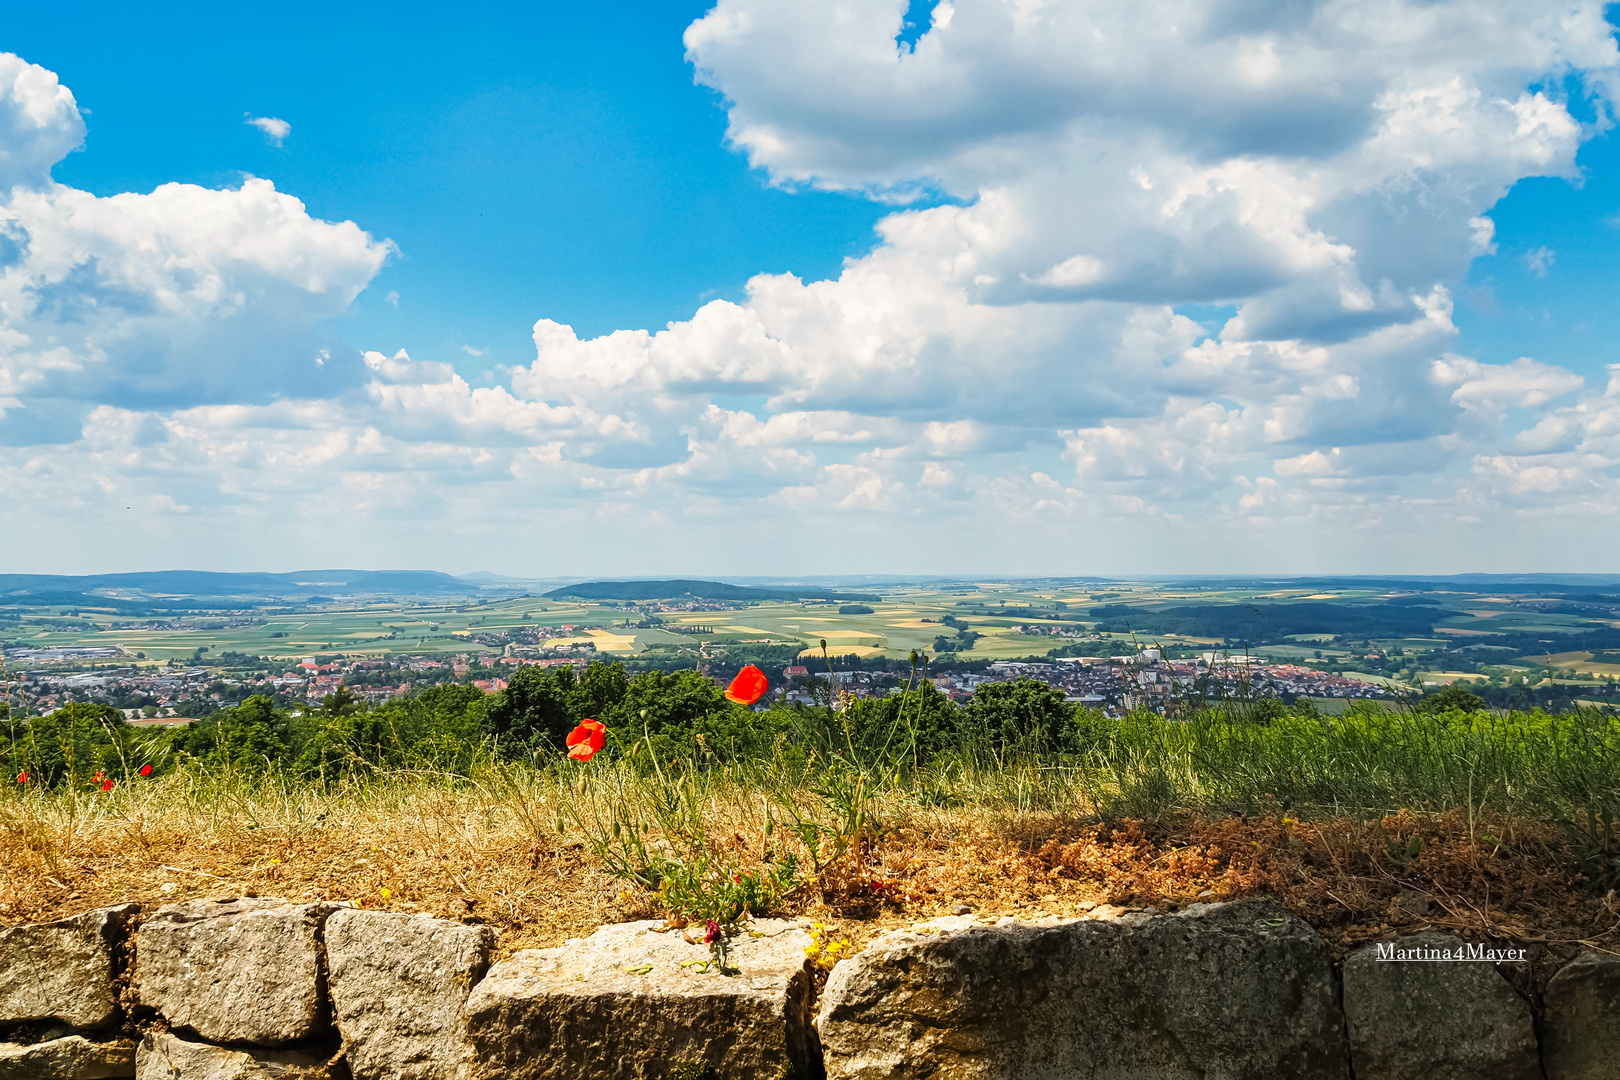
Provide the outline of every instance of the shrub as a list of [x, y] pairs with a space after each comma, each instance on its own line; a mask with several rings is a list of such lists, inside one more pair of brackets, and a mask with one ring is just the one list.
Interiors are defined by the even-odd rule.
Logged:
[[1073, 749], [1072, 726], [1075, 709], [1066, 703], [1063, 691], [1036, 680], [1022, 679], [1014, 681], [982, 684], [965, 710], [964, 725], [967, 738], [999, 754], [1018, 751], [1033, 752], [1053, 752]]
[[1425, 697], [1417, 704], [1416, 711], [1427, 714], [1438, 714], [1453, 710], [1468, 712], [1482, 711], [1487, 707], [1484, 699], [1459, 686], [1453, 685]]

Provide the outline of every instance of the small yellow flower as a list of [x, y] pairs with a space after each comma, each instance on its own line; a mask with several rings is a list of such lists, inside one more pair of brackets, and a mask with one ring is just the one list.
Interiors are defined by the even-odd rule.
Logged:
[[379, 888], [379, 894], [384, 901], [391, 899], [392, 894], [391, 890], [386, 887]]

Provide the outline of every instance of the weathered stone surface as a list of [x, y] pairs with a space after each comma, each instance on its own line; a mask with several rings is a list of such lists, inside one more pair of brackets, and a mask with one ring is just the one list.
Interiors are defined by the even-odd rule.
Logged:
[[471, 989], [486, 973], [496, 937], [491, 929], [421, 916], [342, 909], [328, 917], [325, 930], [331, 1000], [354, 1080], [435, 1080], [453, 1077], [462, 1040], [463, 1008]]
[[610, 926], [556, 949], [522, 951], [492, 967], [470, 996], [466, 1007], [469, 1075], [477, 1080], [557, 1080], [590, 1077], [594, 1080], [640, 1080], [660, 1077], [675, 1065], [708, 1060], [726, 1080], [745, 1080], [802, 1074], [813, 1067], [816, 1051], [809, 1013], [811, 978], [804, 951], [809, 935], [794, 921], [758, 920], [732, 941], [731, 961], [737, 974], [700, 970], [710, 953], [705, 946], [688, 944], [678, 932], [657, 933], [651, 921]]
[[[1378, 945], [1360, 949], [1346, 960], [1343, 971], [1343, 997], [1356, 1080], [1539, 1080], [1541, 1075], [1530, 1007], [1490, 962], [1380, 960]], [[1427, 933], [1401, 939], [1394, 944], [1411, 956], [1459, 955], [1465, 943], [1449, 934]]]
[[322, 1059], [294, 1050], [224, 1048], [180, 1039], [170, 1033], [145, 1037], [136, 1052], [134, 1075], [140, 1080], [276, 1080], [294, 1070], [319, 1065]]
[[1268, 903], [1198, 904], [1177, 915], [1130, 914], [1120, 918], [978, 925], [970, 918], [944, 918], [915, 932], [893, 932], [835, 967], [826, 984], [818, 1023], [829, 1080], [926, 1077], [932, 1080], [1020, 1080], [1031, 1077], [1190, 1080], [1347, 1078], [1348, 1056], [1327, 948], [1308, 925]]
[[1620, 1080], [1620, 957], [1588, 952], [1562, 968], [1549, 983], [1544, 994], [1544, 1021], [1541, 1040], [1542, 1061], [1547, 1080]]
[[111, 1021], [117, 1013], [117, 994], [114, 982], [117, 971], [117, 955], [130, 921], [139, 910], [138, 905], [119, 905], [48, 923], [24, 925], [0, 930], [0, 1025], [53, 1018], [78, 1028], [97, 1028]]
[[129, 1040], [91, 1041], [76, 1033], [28, 1045], [0, 1043], [0, 1080], [108, 1080], [133, 1077], [135, 1073], [135, 1044]]
[[141, 1002], [158, 1010], [174, 1028], [191, 1030], [206, 1040], [276, 1046], [290, 1043], [325, 1030], [329, 1021], [320, 977], [320, 933], [335, 904], [296, 904], [279, 899], [192, 900], [159, 908], [143, 925], [137, 943], [136, 986]]

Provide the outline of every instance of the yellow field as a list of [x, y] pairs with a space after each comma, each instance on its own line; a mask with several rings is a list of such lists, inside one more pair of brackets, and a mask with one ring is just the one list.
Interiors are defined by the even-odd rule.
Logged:
[[590, 639], [595, 645], [597, 651], [632, 653], [636, 650], [636, 643], [634, 634], [615, 634], [605, 630], [591, 630]]
[[1550, 666], [1569, 669], [1579, 673], [1588, 673], [1603, 676], [1620, 676], [1620, 665], [1593, 661], [1592, 652], [1579, 651], [1550, 654], [1546, 659]]

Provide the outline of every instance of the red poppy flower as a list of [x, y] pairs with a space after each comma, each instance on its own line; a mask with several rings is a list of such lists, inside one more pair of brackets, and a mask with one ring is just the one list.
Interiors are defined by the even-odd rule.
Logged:
[[566, 739], [570, 757], [581, 762], [589, 760], [606, 745], [606, 727], [594, 719], [586, 719], [580, 723]]
[[734, 702], [750, 707], [761, 698], [769, 688], [769, 684], [764, 674], [755, 665], [748, 665], [742, 669], [725, 691], [725, 697]]
[[720, 938], [722, 933], [720, 925], [714, 919], [710, 919], [705, 921], [705, 932], [704, 943], [709, 944]]
[[104, 780], [100, 786], [100, 789], [105, 792], [112, 790], [115, 786], [115, 782], [109, 778]]
[[27, 783], [30, 778], [30, 774], [25, 770], [18, 774], [16, 783]]
[[107, 778], [103, 770], [97, 770], [93, 777], [91, 783], [98, 784]]
[[146, 764], [139, 770], [138, 775], [144, 778], [151, 776], [154, 767], [150, 764]]

